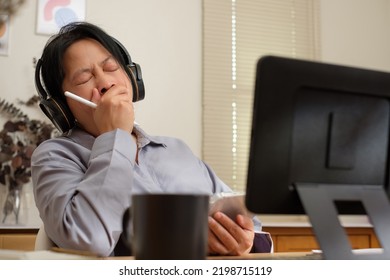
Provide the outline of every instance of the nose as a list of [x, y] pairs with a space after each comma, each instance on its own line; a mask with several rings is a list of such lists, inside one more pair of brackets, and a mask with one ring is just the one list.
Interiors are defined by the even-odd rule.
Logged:
[[116, 84], [111, 84], [111, 85], [103, 87], [100, 89], [99, 90], [100, 94], [102, 95], [106, 93], [109, 89], [115, 85]]
[[96, 85], [98, 90], [100, 94], [101, 95], [105, 94], [111, 87], [115, 85], [114, 81], [113, 81], [111, 76], [107, 75], [103, 70], [104, 69], [96, 68], [94, 73], [96, 80]]

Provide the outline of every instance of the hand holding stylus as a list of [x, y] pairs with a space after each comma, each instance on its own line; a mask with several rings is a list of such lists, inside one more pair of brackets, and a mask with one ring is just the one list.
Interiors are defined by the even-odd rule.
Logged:
[[[98, 105], [86, 99], [76, 95], [74, 93], [67, 91], [65, 91], [64, 95], [74, 100], [79, 102], [92, 108], [96, 108], [97, 106]], [[138, 123], [134, 121], [134, 124], [138, 124]]]

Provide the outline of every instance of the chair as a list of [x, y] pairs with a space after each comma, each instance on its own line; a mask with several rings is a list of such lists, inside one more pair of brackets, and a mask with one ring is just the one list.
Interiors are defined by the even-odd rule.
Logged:
[[56, 247], [55, 243], [48, 237], [45, 231], [44, 226], [43, 224], [39, 229], [36, 237], [34, 250], [36, 251], [43, 250], [48, 250], [52, 248], [52, 247]]

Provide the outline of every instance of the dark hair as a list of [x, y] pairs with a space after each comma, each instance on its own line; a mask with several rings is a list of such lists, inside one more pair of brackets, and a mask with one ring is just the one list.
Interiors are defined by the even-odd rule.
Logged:
[[63, 94], [62, 84], [65, 75], [63, 63], [63, 57], [65, 52], [69, 46], [78, 41], [87, 38], [93, 39], [100, 43], [104, 48], [108, 50], [119, 63], [126, 72], [127, 70], [126, 63], [114, 38], [109, 35], [99, 27], [90, 23], [84, 22], [72, 22], [62, 27], [58, 33], [50, 38], [45, 47], [41, 59], [41, 78], [44, 84], [46, 90], [51, 96], [58, 100], [62, 100], [66, 104], [64, 95]]

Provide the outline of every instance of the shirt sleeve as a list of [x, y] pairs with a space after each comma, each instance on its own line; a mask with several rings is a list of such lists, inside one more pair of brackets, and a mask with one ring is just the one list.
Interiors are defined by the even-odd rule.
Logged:
[[270, 234], [266, 232], [255, 232], [255, 235], [253, 245], [251, 250], [250, 253], [272, 253], [273, 251], [273, 242]]
[[35, 200], [48, 235], [59, 247], [72, 248], [88, 251], [104, 256], [109, 255], [113, 250], [122, 230], [122, 217], [124, 212], [130, 205], [133, 177], [133, 170], [136, 151], [136, 144], [132, 139], [130, 134], [121, 130], [116, 130], [97, 137], [91, 150], [84, 147], [67, 138], [52, 139], [41, 144], [34, 152], [31, 163]]

